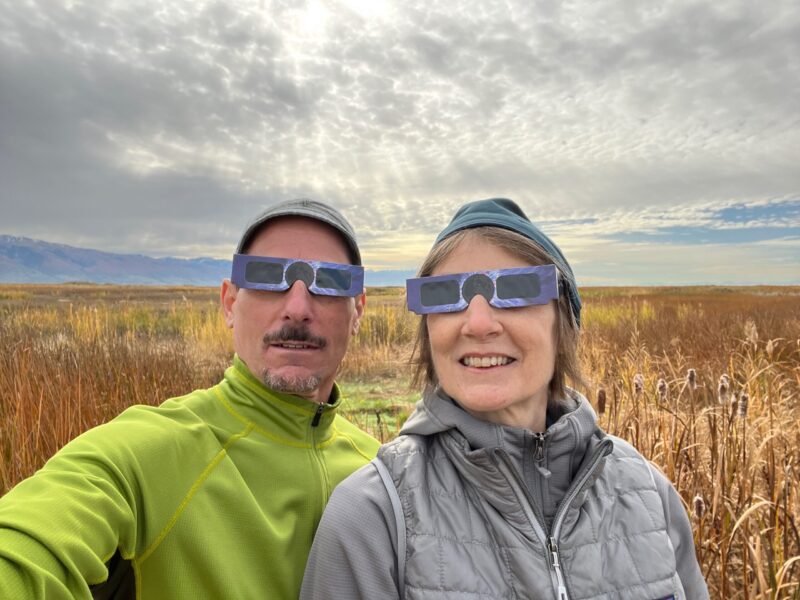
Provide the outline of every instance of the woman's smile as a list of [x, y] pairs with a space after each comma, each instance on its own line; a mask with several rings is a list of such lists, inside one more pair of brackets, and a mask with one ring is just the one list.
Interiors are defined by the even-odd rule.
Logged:
[[500, 366], [506, 366], [515, 360], [507, 356], [499, 355], [469, 355], [464, 357], [460, 360], [461, 364], [467, 367], [471, 367], [483, 369]]

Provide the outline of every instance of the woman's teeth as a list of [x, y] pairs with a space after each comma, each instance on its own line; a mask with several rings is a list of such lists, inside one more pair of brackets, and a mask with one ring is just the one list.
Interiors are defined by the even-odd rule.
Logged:
[[502, 356], [480, 357], [473, 357], [469, 356], [463, 358], [461, 361], [464, 366], [471, 367], [486, 368], [496, 366], [502, 366], [508, 364], [512, 360], [508, 357]]

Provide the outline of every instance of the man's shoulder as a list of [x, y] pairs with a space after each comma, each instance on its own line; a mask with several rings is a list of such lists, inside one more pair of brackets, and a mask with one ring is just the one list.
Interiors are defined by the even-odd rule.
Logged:
[[57, 454], [82, 455], [88, 453], [103, 457], [119, 465], [130, 463], [162, 462], [167, 455], [180, 456], [199, 453], [203, 446], [217, 446], [213, 442], [214, 435], [209, 431], [209, 425], [197, 407], [213, 402], [212, 389], [198, 390], [181, 397], [172, 398], [157, 406], [135, 405], [128, 408], [113, 419], [87, 431], [70, 442]]
[[359, 449], [370, 457], [374, 457], [381, 443], [370, 434], [351, 422], [346, 418], [337, 414], [334, 423], [337, 434], [344, 436], [357, 445]]
[[209, 407], [215, 403], [213, 388], [196, 390], [182, 396], [170, 398], [158, 405], [132, 405], [102, 427], [114, 425], [123, 425], [127, 428], [131, 428], [131, 432], [165, 429], [172, 430], [186, 428], [206, 422], [207, 418], [204, 407]]

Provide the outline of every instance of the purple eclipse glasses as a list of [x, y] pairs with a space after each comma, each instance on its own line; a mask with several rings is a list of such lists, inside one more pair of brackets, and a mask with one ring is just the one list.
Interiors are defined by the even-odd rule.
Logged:
[[363, 292], [364, 269], [362, 266], [314, 261], [268, 257], [244, 254], [234, 254], [231, 281], [238, 287], [250, 289], [282, 292], [288, 290], [297, 281], [302, 281], [311, 293], [319, 295], [354, 297]]
[[507, 308], [546, 304], [550, 301], [559, 297], [559, 289], [556, 265], [546, 265], [425, 277], [406, 280], [408, 309], [420, 315], [425, 314], [464, 311], [476, 295], [482, 295], [494, 308]]

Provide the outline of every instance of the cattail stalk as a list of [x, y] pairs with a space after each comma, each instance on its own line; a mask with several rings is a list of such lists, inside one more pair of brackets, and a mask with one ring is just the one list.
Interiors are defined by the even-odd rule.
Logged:
[[663, 378], [659, 378], [657, 385], [657, 391], [659, 398], [662, 402], [666, 401], [668, 397], [668, 387], [666, 382]]
[[695, 391], [697, 388], [697, 376], [695, 368], [690, 368], [687, 372], [686, 379], [686, 383], [688, 387], [691, 391]]
[[718, 387], [718, 400], [719, 404], [727, 404], [729, 400], [730, 383], [728, 375], [723, 373], [719, 378]]
[[638, 398], [643, 393], [644, 385], [644, 376], [640, 373], [634, 374], [633, 383], [633, 388], [634, 396]]

